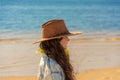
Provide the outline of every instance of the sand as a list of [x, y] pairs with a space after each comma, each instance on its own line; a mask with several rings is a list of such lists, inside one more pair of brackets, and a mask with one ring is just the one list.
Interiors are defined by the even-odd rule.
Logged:
[[[111, 38], [95, 39], [96, 40], [92, 39], [83, 38], [81, 39], [75, 39], [70, 41], [68, 45], [68, 49], [70, 50], [71, 54], [70, 53], [71, 62], [74, 68], [76, 75], [77, 80], [120, 80], [120, 42], [120, 38]], [[36, 76], [38, 72], [39, 59], [39, 55], [36, 55], [35, 52], [39, 45], [38, 44], [34, 45], [30, 44], [35, 40], [23, 40], [9, 39], [11, 40], [5, 39], [1, 39], [0, 42], [0, 80], [37, 80], [37, 78]]]
[[7, 77], [0, 77], [0, 80], [37, 80], [37, 77], [33, 76], [11, 76]]
[[[104, 69], [94, 70], [90, 70], [76, 74], [76, 79], [79, 80], [120, 80], [120, 67], [116, 67], [118, 68], [110, 68]], [[0, 80], [37, 80], [37, 77], [35, 76], [11, 76], [7, 77], [0, 77]]]
[[83, 72], [80, 73], [76, 75], [77, 80], [120, 80], [120, 67], [116, 67], [118, 68], [109, 68], [94, 70], [90, 70]]

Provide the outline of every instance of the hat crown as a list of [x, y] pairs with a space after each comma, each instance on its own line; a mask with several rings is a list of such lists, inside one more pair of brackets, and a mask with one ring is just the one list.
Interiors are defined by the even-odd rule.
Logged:
[[47, 22], [42, 25], [42, 38], [49, 38], [56, 37], [62, 35], [69, 34], [69, 31], [68, 31], [64, 22], [64, 20], [51, 20]]

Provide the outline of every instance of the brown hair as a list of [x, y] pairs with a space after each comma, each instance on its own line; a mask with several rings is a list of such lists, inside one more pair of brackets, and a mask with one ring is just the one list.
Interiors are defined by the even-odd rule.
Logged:
[[55, 60], [56, 60], [56, 61], [61, 67], [62, 68], [65, 75], [65, 80], [74, 80], [73, 69], [72, 65], [70, 64], [68, 56], [65, 54], [65, 51], [63, 47], [61, 46], [60, 41], [61, 40], [63, 39], [61, 38], [59, 39], [55, 39], [44, 41], [40, 43], [40, 48], [42, 48], [47, 56]]

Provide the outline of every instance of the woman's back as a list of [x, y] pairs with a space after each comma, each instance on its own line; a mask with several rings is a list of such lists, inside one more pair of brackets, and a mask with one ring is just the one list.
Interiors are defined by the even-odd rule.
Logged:
[[59, 64], [54, 60], [48, 57], [45, 53], [42, 53], [40, 54], [41, 56], [39, 68], [39, 75], [38, 73], [39, 80], [57, 80], [55, 79], [60, 80], [65, 80], [63, 71]]

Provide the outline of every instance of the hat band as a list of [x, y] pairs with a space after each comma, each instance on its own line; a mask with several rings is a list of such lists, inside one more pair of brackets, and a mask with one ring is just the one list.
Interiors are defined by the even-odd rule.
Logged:
[[63, 36], [71, 33], [67, 32], [63, 32], [65, 33], [61, 33], [54, 36], [46, 37], [42, 37], [45, 38], [50, 38], [54, 37]]

